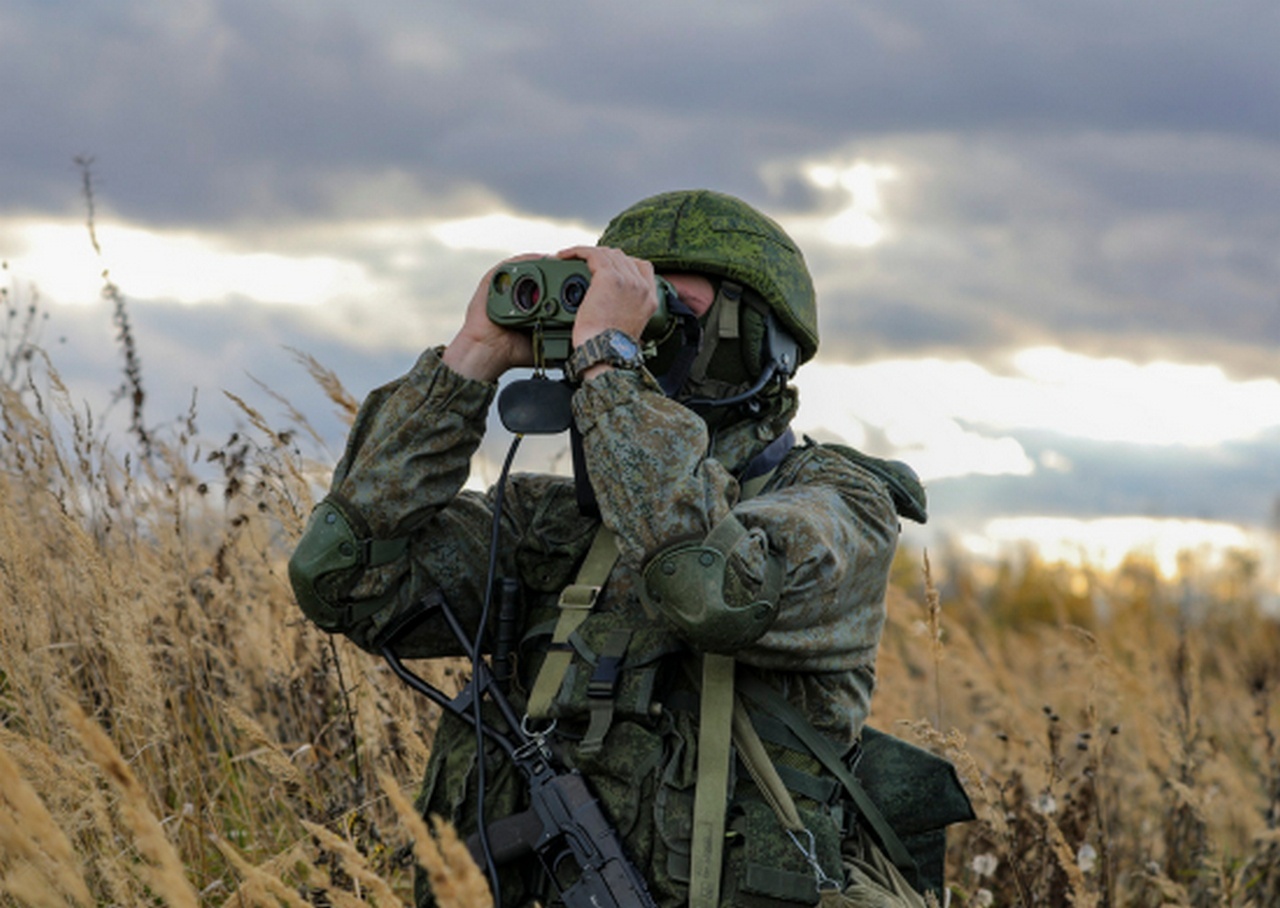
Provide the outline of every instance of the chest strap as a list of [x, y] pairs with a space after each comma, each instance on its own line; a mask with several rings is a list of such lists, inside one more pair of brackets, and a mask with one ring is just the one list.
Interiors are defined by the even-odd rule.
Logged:
[[[717, 908], [720, 899], [725, 825], [729, 796], [729, 771], [735, 722], [734, 657], [707, 652], [702, 659], [697, 781], [694, 806], [691, 851], [690, 908]], [[563, 591], [558, 602], [559, 614], [546, 655], [533, 686], [527, 708], [529, 718], [547, 719], [573, 657], [569, 637], [585, 621], [619, 556], [616, 535], [602, 524], [573, 583]], [[630, 635], [624, 632], [611, 637], [590, 682], [591, 716], [587, 733], [579, 747], [585, 752], [598, 752], [612, 720], [614, 672], [628, 645]], [[756, 496], [772, 478], [778, 463], [795, 442], [789, 431], [769, 447], [763, 468], [744, 478], [741, 489], [742, 500]], [[739, 749], [752, 750], [743, 737], [742, 725], [750, 726], [743, 710], [737, 706]], [[769, 797], [782, 816], [790, 800], [782, 788], [783, 797]], [[759, 753], [753, 763], [765, 760], [758, 738], [751, 736]], [[762, 790], [779, 790], [762, 782]]]
[[597, 598], [619, 556], [616, 534], [602, 525], [597, 533], [573, 583], [563, 590], [558, 602], [559, 614], [545, 658], [533, 686], [527, 706], [528, 717], [535, 719], [547, 719], [550, 715], [551, 707], [571, 663], [572, 649], [568, 639], [590, 614]]
[[697, 754], [697, 782], [695, 787], [690, 858], [689, 908], [717, 908], [719, 901], [728, 798], [734, 694], [735, 659], [728, 655], [705, 652], [702, 658], [701, 692]]

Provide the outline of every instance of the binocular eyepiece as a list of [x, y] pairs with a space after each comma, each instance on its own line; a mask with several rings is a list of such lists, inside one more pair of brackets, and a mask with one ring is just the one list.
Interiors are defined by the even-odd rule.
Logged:
[[[490, 284], [486, 311], [491, 321], [505, 327], [539, 333], [541, 337], [543, 361], [552, 365], [563, 363], [572, 351], [572, 329], [576, 313], [590, 287], [591, 273], [584, 260], [547, 258], [505, 264], [495, 271]], [[655, 280], [658, 308], [643, 332], [642, 340], [655, 341], [665, 338], [674, 324], [669, 301], [677, 295], [667, 281], [657, 276]]]

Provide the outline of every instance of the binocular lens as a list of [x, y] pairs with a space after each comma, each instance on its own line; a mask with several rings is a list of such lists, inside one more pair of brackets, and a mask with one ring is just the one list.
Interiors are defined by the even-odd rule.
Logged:
[[516, 283], [512, 291], [512, 301], [517, 308], [524, 312], [533, 311], [539, 304], [541, 297], [541, 289], [539, 284], [534, 278], [526, 276], [520, 278]]
[[561, 301], [565, 309], [570, 312], [576, 311], [585, 296], [589, 284], [586, 278], [579, 275], [572, 275], [564, 282], [561, 289]]

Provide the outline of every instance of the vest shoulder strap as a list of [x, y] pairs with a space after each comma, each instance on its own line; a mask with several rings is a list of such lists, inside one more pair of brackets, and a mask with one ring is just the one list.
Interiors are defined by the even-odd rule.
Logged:
[[580, 567], [574, 582], [563, 590], [559, 599], [559, 615], [542, 665], [532, 688], [527, 708], [528, 715], [535, 719], [546, 719], [549, 715], [553, 701], [560, 688], [571, 661], [571, 648], [568, 642], [569, 637], [587, 618], [619, 555], [616, 536], [611, 530], [601, 525]]

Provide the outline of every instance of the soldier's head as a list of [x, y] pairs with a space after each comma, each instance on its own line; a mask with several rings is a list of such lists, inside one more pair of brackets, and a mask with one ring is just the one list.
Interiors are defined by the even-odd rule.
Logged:
[[800, 249], [776, 222], [737, 198], [705, 189], [661, 193], [629, 207], [612, 220], [598, 242], [649, 261], [685, 295], [699, 317], [701, 351], [690, 351], [691, 337], [681, 331], [662, 344], [650, 366], [675, 398], [698, 408], [751, 403], [778, 393], [796, 368], [814, 355], [819, 344], [814, 286]]

